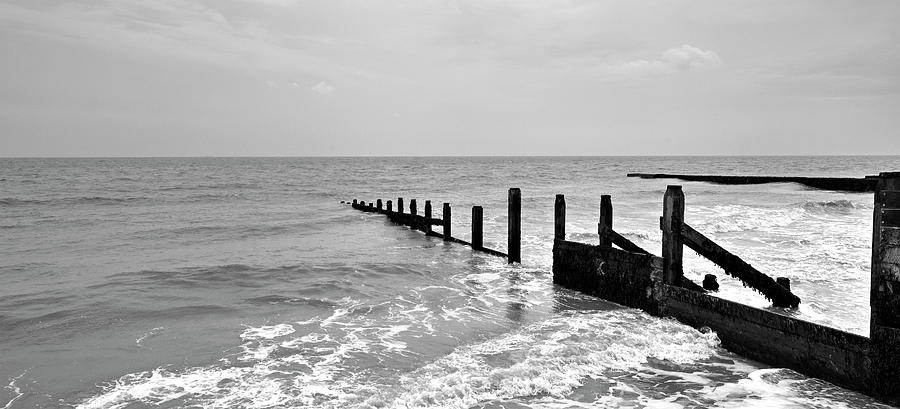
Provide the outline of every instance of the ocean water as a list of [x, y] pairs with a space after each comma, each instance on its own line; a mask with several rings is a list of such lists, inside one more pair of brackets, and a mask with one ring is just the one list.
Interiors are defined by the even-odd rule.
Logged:
[[[599, 195], [612, 194], [616, 230], [657, 255], [661, 252], [658, 219], [666, 184], [684, 185], [687, 222], [766, 273], [789, 277], [802, 302], [794, 316], [860, 334], [867, 335], [872, 194], [818, 191], [791, 184], [740, 186], [626, 178], [628, 172], [853, 176], [900, 170], [900, 157], [604, 157], [598, 158], [282, 158], [0, 159], [0, 408], [63, 407], [94, 408], [186, 407], [233, 408], [485, 408], [874, 407], [878, 403], [867, 397], [788, 370], [744, 359], [721, 348], [715, 333], [704, 333], [684, 325], [552, 286], [553, 194], [567, 195], [569, 240], [595, 243]], [[505, 250], [507, 188], [523, 189], [523, 263], [516, 265], [388, 223], [383, 216], [355, 211], [339, 201], [411, 198], [432, 200], [438, 218], [442, 202], [453, 203], [455, 235], [468, 240], [470, 206], [484, 205], [486, 246]], [[706, 272], [719, 275], [722, 297], [765, 308], [767, 301], [687, 250], [685, 273], [698, 281]]]

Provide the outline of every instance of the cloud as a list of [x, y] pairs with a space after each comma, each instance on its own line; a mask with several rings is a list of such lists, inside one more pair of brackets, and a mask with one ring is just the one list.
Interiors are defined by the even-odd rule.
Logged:
[[661, 74], [692, 71], [712, 70], [723, 63], [716, 52], [709, 50], [705, 50], [686, 44], [679, 47], [671, 48], [664, 51], [660, 57], [655, 59], [636, 59], [609, 64], [601, 64], [602, 71], [611, 74], [629, 75], [634, 74]]
[[311, 90], [319, 94], [324, 95], [329, 95], [334, 94], [335, 88], [324, 82], [319, 82], [319, 83], [311, 87]]
[[684, 71], [711, 68], [721, 64], [721, 60], [715, 51], [703, 50], [687, 44], [685, 44], [680, 47], [674, 48], [667, 50], [663, 53], [661, 61], [679, 70]]

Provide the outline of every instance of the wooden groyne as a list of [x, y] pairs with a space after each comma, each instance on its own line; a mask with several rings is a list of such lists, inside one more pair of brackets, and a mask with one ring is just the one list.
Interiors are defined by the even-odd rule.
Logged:
[[[660, 224], [662, 235], [661, 258], [642, 248], [614, 230], [612, 198], [607, 195], [601, 196], [596, 245], [566, 240], [566, 204], [564, 195], [556, 195], [554, 214], [553, 279], [555, 284], [648, 312], [652, 315], [675, 318], [696, 328], [710, 328], [716, 332], [723, 347], [749, 358], [778, 367], [785, 367], [862, 392], [894, 404], [900, 403], [900, 172], [888, 172], [866, 179], [873, 183], [874, 199], [870, 303], [871, 307], [870, 337], [863, 336], [816, 324], [778, 313], [782, 308], [796, 308], [801, 301], [791, 290], [790, 281], [783, 277], [771, 278], [684, 222], [685, 196], [680, 186], [668, 186], [664, 196]], [[393, 211], [391, 200], [384, 209], [380, 198], [375, 204], [353, 201], [353, 209], [384, 214], [392, 221], [452, 242], [468, 245], [475, 250], [506, 258], [511, 263], [521, 261], [521, 191], [510, 188], [508, 199], [508, 249], [506, 253], [483, 247], [483, 210], [479, 205], [472, 208], [472, 243], [452, 237], [450, 203], [443, 203], [442, 218], [432, 218], [431, 201], [425, 201], [425, 215], [418, 215], [415, 200], [410, 200], [410, 213], [404, 213], [403, 198], [398, 198], [398, 211]], [[683, 250], [686, 246], [716, 264], [727, 274], [760, 293], [773, 303], [769, 309], [756, 308], [710, 295], [718, 288], [714, 275], [707, 275], [702, 286], [686, 278], [683, 269]], [[441, 226], [441, 233], [432, 230], [432, 226]]]
[[[684, 223], [684, 196], [680, 186], [669, 186], [664, 197], [660, 227], [663, 234], [662, 257], [658, 257], [622, 239], [612, 228], [612, 201], [606, 196], [601, 198], [597, 245], [566, 241], [564, 229], [556, 228], [553, 252], [553, 277], [556, 284], [625, 305], [642, 309], [653, 315], [672, 317], [697, 328], [710, 328], [716, 332], [724, 347], [736, 353], [778, 367], [785, 367], [875, 396], [890, 403], [900, 403], [900, 172], [881, 173], [876, 179], [873, 232], [870, 337], [865, 337], [780, 314], [711, 296], [707, 291], [684, 277], [682, 265], [683, 246], [687, 246], [722, 267], [725, 273], [733, 276], [771, 300], [776, 311], [780, 307], [796, 307], [800, 301], [790, 290], [790, 282], [783, 278], [773, 280]], [[557, 226], [565, 223], [565, 198], [558, 194], [555, 213]]]
[[[507, 253], [492, 249], [484, 246], [483, 233], [483, 206], [473, 206], [471, 210], [471, 242], [452, 236], [452, 209], [450, 203], [442, 203], [442, 209], [441, 218], [433, 218], [431, 200], [425, 200], [424, 215], [419, 215], [416, 199], [409, 199], [409, 212], [405, 213], [403, 197], [397, 198], [397, 208], [395, 212], [391, 199], [383, 203], [381, 198], [369, 203], [355, 199], [351, 202], [341, 202], [350, 204], [352, 208], [366, 212], [384, 214], [393, 223], [405, 226], [421, 231], [426, 235], [440, 238], [445, 241], [470, 246], [475, 251], [482, 252], [507, 259], [509, 263], [521, 263], [521, 191], [517, 188], [510, 188], [508, 192], [508, 209]], [[441, 232], [434, 231], [432, 226], [441, 226]]]
[[878, 177], [868, 176], [864, 178], [826, 177], [796, 177], [774, 176], [735, 176], [668, 174], [664, 173], [629, 173], [626, 177], [635, 177], [645, 179], [676, 179], [686, 181], [708, 182], [717, 184], [736, 185], [745, 185], [775, 183], [796, 183], [817, 189], [852, 192], [875, 192]]

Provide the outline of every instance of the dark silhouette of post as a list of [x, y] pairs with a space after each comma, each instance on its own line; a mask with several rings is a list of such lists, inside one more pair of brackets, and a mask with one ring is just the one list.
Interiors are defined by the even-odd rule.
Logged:
[[376, 203], [378, 204], [376, 206], [378, 210], [382, 210], [383, 204], [381, 199], [377, 199]]
[[404, 202], [402, 197], [399, 197], [397, 201], [397, 210], [398, 214], [400, 214], [404, 213]]
[[392, 201], [390, 200], [389, 199], [386, 203], [386, 208], [387, 212], [392, 212]]
[[357, 206], [358, 204], [357, 199], [353, 199], [352, 204], [352, 206]]
[[450, 203], [445, 202], [443, 205], [442, 215], [443, 221], [443, 241], [450, 241], [452, 236], [451, 225], [451, 208]]
[[417, 206], [416, 199], [410, 199], [409, 207], [410, 215], [408, 224], [410, 228], [415, 230], [419, 229], [417, 213]]
[[511, 263], [521, 262], [521, 192], [519, 188], [510, 188], [508, 194], [508, 262]]
[[777, 277], [776, 279], [776, 283], [780, 285], [787, 290], [790, 291], [790, 279], [786, 277]]
[[681, 226], [684, 220], [684, 194], [681, 186], [675, 185], [669, 185], [664, 196], [664, 207], [663, 216], [661, 220], [662, 238], [662, 253], [664, 261], [663, 272], [664, 270], [664, 283], [671, 285], [677, 285], [681, 282], [681, 278], [683, 274], [682, 259], [683, 253], [683, 239], [681, 233]]
[[565, 197], [561, 194], [557, 194], [555, 198], [554, 227], [554, 240], [565, 240], [566, 233], [565, 229], [566, 217], [566, 208]]
[[612, 240], [611, 235], [612, 231], [613, 211], [610, 195], [601, 195], [601, 200], [599, 210], [599, 219], [598, 226], [599, 246], [603, 249], [611, 248], [612, 244]]
[[874, 394], [893, 402], [900, 401], [900, 216], [900, 172], [880, 173], [875, 193], [873, 223], [873, 234], [870, 301], [871, 309], [870, 334], [872, 345], [872, 375]]
[[431, 222], [432, 218], [432, 206], [430, 200], [426, 200], [424, 207], [424, 219], [425, 217], [423, 229], [426, 234], [430, 234], [432, 231], [432, 226]]
[[472, 206], [472, 220], [471, 224], [472, 236], [471, 244], [473, 249], [480, 250], [483, 248], [483, 210], [482, 206]]

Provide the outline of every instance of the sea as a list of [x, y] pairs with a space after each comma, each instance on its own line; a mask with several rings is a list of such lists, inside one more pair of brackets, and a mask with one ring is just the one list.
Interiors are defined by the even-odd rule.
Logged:
[[[733, 157], [104, 158], [0, 159], [0, 409], [21, 408], [701, 408], [856, 408], [881, 406], [872, 398], [793, 371], [749, 360], [723, 349], [716, 334], [554, 286], [551, 279], [554, 195], [566, 195], [568, 240], [596, 244], [599, 196], [612, 195], [615, 230], [659, 256], [662, 201], [667, 184], [682, 185], [686, 196], [686, 222], [768, 275], [788, 277], [802, 303], [784, 314], [866, 336], [868, 332], [873, 194], [815, 190], [791, 183], [735, 186], [625, 177], [630, 172], [661, 173], [859, 177], [900, 169], [900, 156]], [[439, 218], [444, 201], [451, 204], [454, 236], [469, 240], [471, 205], [484, 206], [485, 246], [506, 250], [507, 190], [514, 187], [522, 191], [522, 262], [515, 264], [390, 223], [383, 215], [356, 211], [341, 201], [417, 199], [421, 210], [430, 199]], [[699, 282], [706, 274], [716, 274], [722, 287], [716, 296], [767, 309], [769, 302], [691, 251], [685, 252], [685, 275]]]

